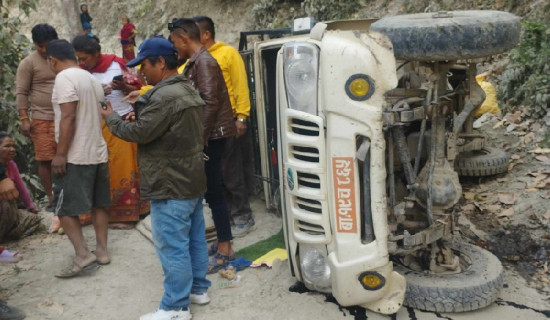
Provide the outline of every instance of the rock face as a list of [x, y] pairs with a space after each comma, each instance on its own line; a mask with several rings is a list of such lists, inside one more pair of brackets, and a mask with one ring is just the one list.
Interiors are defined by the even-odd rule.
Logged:
[[[138, 31], [137, 41], [138, 45], [145, 39], [157, 33], [168, 36], [167, 24], [174, 18], [204, 15], [211, 17], [216, 25], [216, 40], [225, 42], [234, 46], [238, 45], [239, 32], [248, 29], [251, 20], [247, 18], [254, 1], [250, 0], [190, 0], [186, 1], [152, 0], [139, 1], [135, 0], [119, 1], [91, 0], [86, 2], [89, 8], [89, 12], [92, 17], [93, 33], [100, 38], [103, 52], [108, 53], [122, 54], [122, 49], [118, 37], [122, 25], [121, 18], [125, 13], [135, 25]], [[39, 0], [36, 11], [31, 13], [30, 17], [24, 19], [23, 27], [29, 38], [32, 26], [39, 23], [48, 23], [55, 27], [60, 37], [69, 40], [76, 35], [82, 32], [80, 22], [79, 0]]]
[[[288, 11], [277, 11], [276, 8], [290, 5], [293, 6], [293, 15], [305, 15], [304, 10], [300, 11], [298, 1], [262, 0], [258, 1], [248, 0], [189, 0], [185, 1], [163, 0], [127, 0], [123, 1], [89, 0], [87, 3], [92, 17], [93, 33], [100, 38], [104, 53], [114, 53], [121, 55], [121, 47], [117, 37], [122, 26], [121, 16], [126, 14], [138, 29], [137, 44], [156, 33], [168, 35], [167, 23], [176, 17], [189, 17], [204, 15], [211, 17], [216, 22], [216, 39], [234, 46], [238, 45], [239, 31], [266, 28], [265, 24], [254, 26], [255, 16], [264, 14], [285, 16], [271, 18], [280, 21], [288, 21], [290, 17]], [[495, 10], [508, 11], [520, 16], [536, 19], [550, 18], [550, 2], [538, 0], [521, 1], [499, 0], [467, 0], [459, 2], [448, 0], [372, 0], [363, 6], [358, 6], [357, 11], [349, 18], [371, 18], [408, 13], [433, 12], [444, 10]], [[82, 31], [80, 30], [79, 11], [80, 0], [39, 0], [36, 11], [28, 18], [23, 18], [25, 31], [29, 37], [32, 26], [38, 23], [48, 23], [55, 26], [61, 38], [70, 39]], [[276, 9], [272, 13], [262, 12], [262, 6]]]

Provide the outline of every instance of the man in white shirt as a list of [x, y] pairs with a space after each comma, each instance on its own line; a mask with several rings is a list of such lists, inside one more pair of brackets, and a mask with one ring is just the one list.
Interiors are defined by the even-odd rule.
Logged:
[[[74, 50], [71, 44], [65, 40], [54, 40], [47, 45], [47, 60], [56, 75], [52, 96], [55, 118], [55, 133], [57, 144], [57, 151], [52, 163], [52, 169], [54, 176], [54, 195], [56, 203], [56, 212], [69, 239], [73, 244], [76, 255], [73, 265], [55, 275], [60, 278], [70, 278], [98, 264], [108, 264], [110, 260], [107, 251], [107, 234], [108, 216], [104, 208], [110, 204], [110, 190], [107, 147], [102, 135], [101, 117], [97, 106], [104, 100], [103, 88], [93, 75], [78, 67]], [[83, 236], [78, 215], [91, 211], [96, 236], [97, 245], [94, 253], [90, 253]]]

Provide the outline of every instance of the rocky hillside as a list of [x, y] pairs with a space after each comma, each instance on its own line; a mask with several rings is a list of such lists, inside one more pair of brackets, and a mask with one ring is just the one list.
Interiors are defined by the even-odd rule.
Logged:
[[[127, 14], [138, 29], [138, 43], [156, 33], [168, 34], [167, 25], [174, 17], [190, 17], [198, 15], [208, 15], [217, 23], [217, 39], [234, 45], [238, 43], [239, 31], [246, 29], [250, 24], [246, 17], [250, 15], [250, 9], [255, 2], [251, 0], [194, 0], [183, 1], [163, 0], [147, 0], [139, 1], [135, 0], [121, 1], [99, 0], [92, 0], [87, 2], [92, 19], [93, 31], [101, 40], [104, 52], [120, 54], [122, 50], [117, 37], [122, 26], [121, 16]], [[38, 23], [48, 23], [54, 26], [61, 37], [69, 39], [80, 32], [79, 7], [79, 1], [73, 0], [39, 0], [37, 10], [31, 14], [29, 18], [25, 18], [24, 25], [26, 33], [30, 36], [31, 27]]]
[[[93, 20], [94, 32], [101, 40], [105, 52], [120, 53], [121, 49], [117, 39], [121, 26], [121, 16], [126, 13], [137, 27], [139, 33], [138, 42], [156, 33], [168, 34], [166, 24], [175, 17], [190, 17], [198, 15], [207, 15], [213, 18], [217, 24], [217, 39], [237, 46], [240, 30], [287, 26], [294, 17], [309, 15], [315, 16], [319, 20], [346, 18], [380, 17], [406, 13], [443, 10], [490, 9], [508, 11], [529, 19], [550, 19], [550, 1], [544, 0], [466, 0], [457, 2], [450, 0], [345, 0], [209, 0], [189, 0], [185, 1], [165, 0], [129, 0], [123, 1], [91, 0], [87, 2]], [[55, 26], [62, 37], [69, 38], [80, 32], [78, 0], [39, 0], [37, 10], [24, 20], [25, 32], [30, 35], [30, 30], [34, 24], [47, 22]]]

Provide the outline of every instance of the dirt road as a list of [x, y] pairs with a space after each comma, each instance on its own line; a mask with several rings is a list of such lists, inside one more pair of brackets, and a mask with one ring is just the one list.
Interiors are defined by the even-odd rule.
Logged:
[[[109, 240], [113, 263], [83, 276], [68, 280], [57, 279], [53, 276], [56, 271], [70, 262], [72, 251], [66, 236], [50, 235], [37, 235], [16, 243], [8, 244], [8, 248], [20, 250], [25, 259], [15, 265], [0, 265], [0, 278], [3, 296], [8, 299], [9, 304], [22, 308], [31, 320], [56, 319], [77, 320], [113, 319], [122, 320], [138, 319], [141, 315], [157, 308], [162, 292], [162, 271], [151, 243], [136, 230], [110, 230]], [[196, 320], [217, 319], [386, 319], [391, 318], [358, 308], [342, 308], [322, 294], [309, 292], [300, 293], [290, 292], [289, 289], [295, 282], [291, 277], [286, 263], [279, 263], [272, 269], [248, 269], [240, 272], [241, 281], [233, 287], [225, 288], [223, 279], [217, 275], [208, 276], [213, 284], [209, 292], [213, 300], [209, 305], [200, 307], [193, 306], [191, 310]], [[500, 319], [545, 319], [550, 317], [550, 305], [549, 298], [528, 287], [523, 279], [514, 271], [507, 271], [505, 281], [506, 285], [500, 296], [501, 301], [483, 310], [460, 314], [436, 314], [403, 308], [391, 319]], [[259, 228], [245, 238], [235, 240], [235, 248], [241, 248], [280, 231], [281, 220], [271, 213], [267, 213], [261, 201], [257, 200], [253, 205]], [[86, 226], [85, 231], [87, 242], [93, 247], [93, 229]]]

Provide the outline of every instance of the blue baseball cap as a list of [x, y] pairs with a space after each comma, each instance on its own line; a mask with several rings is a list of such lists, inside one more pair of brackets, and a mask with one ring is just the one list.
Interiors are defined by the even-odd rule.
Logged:
[[128, 67], [134, 67], [140, 64], [145, 58], [153, 56], [166, 56], [177, 55], [177, 51], [171, 42], [164, 38], [154, 37], [145, 40], [139, 47], [138, 52], [136, 58], [130, 61], [125, 65]]

